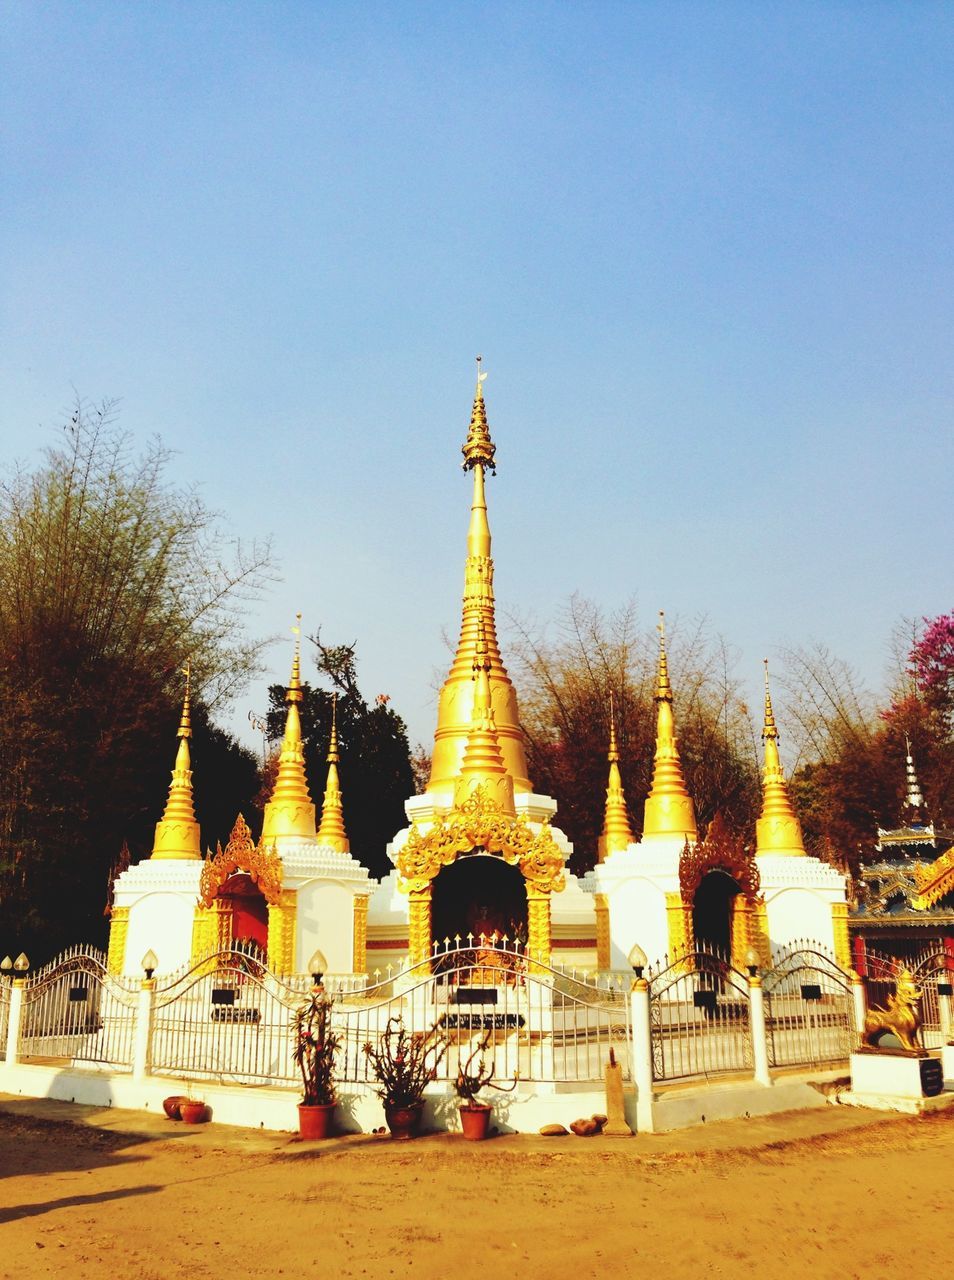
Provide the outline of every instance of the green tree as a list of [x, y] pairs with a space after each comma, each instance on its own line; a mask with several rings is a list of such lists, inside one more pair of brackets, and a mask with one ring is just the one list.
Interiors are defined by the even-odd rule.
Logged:
[[[4, 950], [23, 946], [37, 959], [70, 941], [102, 939], [105, 878], [125, 839], [135, 858], [151, 848], [153, 825], [161, 814], [173, 758], [184, 662], [191, 659], [195, 695], [196, 767], [207, 771], [198, 794], [199, 813], [218, 823], [215, 777], [235, 787], [233, 809], [244, 803], [250, 767], [242, 751], [210, 723], [208, 711], [233, 695], [257, 664], [262, 646], [244, 638], [242, 610], [271, 573], [268, 548], [228, 545], [211, 513], [194, 490], [175, 486], [168, 478], [170, 455], [157, 441], [136, 457], [130, 436], [117, 428], [112, 404], [91, 409], [79, 403], [63, 430], [62, 442], [46, 449], [37, 468], [17, 467], [0, 486], [0, 696], [5, 713], [0, 722], [0, 937]], [[219, 834], [206, 827], [206, 841]]]
[[[392, 870], [385, 848], [407, 821], [403, 803], [415, 790], [415, 778], [404, 720], [391, 708], [388, 695], [380, 695], [369, 705], [357, 684], [356, 645], [325, 646], [317, 634], [312, 639], [318, 672], [331, 684], [331, 691], [304, 683], [300, 711], [307, 777], [319, 817], [327, 769], [326, 760], [331, 727], [333, 695], [337, 693], [337, 721], [340, 761], [339, 766], [345, 824], [353, 854], [378, 878]], [[269, 739], [279, 741], [285, 724], [284, 686], [270, 686]]]

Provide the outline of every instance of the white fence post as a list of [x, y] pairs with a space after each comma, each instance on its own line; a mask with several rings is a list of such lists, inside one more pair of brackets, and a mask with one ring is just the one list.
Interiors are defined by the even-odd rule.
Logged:
[[637, 1091], [637, 1131], [642, 1132], [654, 1132], [653, 1105], [652, 1039], [649, 984], [641, 975], [634, 981], [631, 992], [632, 1033], [633, 1045], [633, 1076]]
[[[951, 996], [938, 991], [938, 998], [940, 1030], [943, 1042], [947, 1043], [951, 1040], [952, 1032], [952, 1025]], [[941, 977], [940, 982], [949, 982], [951, 977], [945, 972]]]
[[19, 1059], [19, 1046], [23, 1005], [23, 998], [27, 983], [26, 978], [15, 978], [10, 993], [10, 1000], [8, 1018], [6, 1053], [6, 1064], [8, 1068], [16, 1065]]
[[151, 1063], [151, 1046], [156, 979], [151, 977], [142, 979], [138, 1003], [134, 1038], [132, 1072], [133, 1078], [138, 1080], [148, 1075]]
[[754, 1071], [754, 1080], [764, 1086], [771, 1086], [773, 1082], [770, 1074], [764, 1000], [761, 978], [757, 973], [750, 973], [748, 978], [750, 1025], [753, 1051]]
[[852, 987], [852, 995], [854, 1014], [855, 1029], [859, 1036], [863, 1033], [867, 1012], [865, 987], [862, 978], [856, 971], [852, 970], [850, 975]]

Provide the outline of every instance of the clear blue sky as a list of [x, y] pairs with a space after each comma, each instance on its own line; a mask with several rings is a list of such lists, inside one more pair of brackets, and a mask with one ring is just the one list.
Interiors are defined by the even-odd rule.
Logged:
[[[156, 431], [179, 452], [177, 468], [246, 537], [272, 533], [284, 580], [250, 621], [252, 631], [286, 633], [297, 607], [332, 640], [357, 639], [367, 694], [388, 691], [417, 739], [433, 730], [433, 670], [447, 662], [441, 632], [458, 624], [469, 484], [459, 469], [477, 350], [485, 356], [487, 402], [501, 469], [489, 487], [499, 601], [548, 618], [575, 588], [612, 607], [635, 592], [644, 613], [703, 614], [740, 650], [740, 670], [756, 684], [763, 654], [818, 638], [879, 683], [893, 621], [952, 608], [954, 293], [952, 204], [954, 9], [949, 3], [593, 4], [37, 3], [1, 4], [0, 456], [30, 458], [53, 434], [73, 396], [123, 398], [123, 423], [142, 438]], [[285, 679], [291, 646], [272, 650], [273, 678]], [[260, 688], [235, 708], [264, 707]]]

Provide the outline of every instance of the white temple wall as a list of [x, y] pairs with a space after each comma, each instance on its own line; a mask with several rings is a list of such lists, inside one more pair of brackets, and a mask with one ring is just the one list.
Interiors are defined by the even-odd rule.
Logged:
[[775, 891], [765, 889], [767, 921], [770, 941], [773, 950], [786, 946], [798, 940], [806, 939], [820, 943], [825, 949], [834, 952], [835, 943], [832, 910], [833, 895], [801, 888], [783, 888]]
[[637, 942], [645, 952], [650, 965], [666, 954], [669, 946], [665, 891], [658, 883], [644, 877], [634, 877], [607, 886], [610, 930], [610, 968], [616, 970], [629, 969], [629, 953]]
[[325, 954], [329, 973], [343, 974], [352, 972], [354, 967], [354, 886], [347, 883], [324, 879], [315, 879], [299, 885], [297, 893], [296, 966], [298, 972], [306, 972], [311, 956], [317, 948]]
[[191, 958], [193, 923], [196, 900], [195, 893], [154, 892], [145, 894], [129, 904], [129, 919], [123, 970], [125, 974], [142, 976], [141, 958], [151, 949], [158, 959], [158, 972], [169, 973], [186, 964]]

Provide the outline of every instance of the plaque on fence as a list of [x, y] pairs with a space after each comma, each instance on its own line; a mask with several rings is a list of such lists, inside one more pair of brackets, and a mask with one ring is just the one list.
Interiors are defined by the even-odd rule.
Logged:
[[923, 1093], [927, 1097], [936, 1097], [942, 1092], [944, 1083], [943, 1078], [943, 1070], [941, 1061], [934, 1058], [925, 1058], [920, 1061], [920, 1076]]
[[234, 989], [228, 988], [213, 988], [211, 996], [211, 1001], [213, 1005], [229, 1006], [234, 1005], [236, 993]]
[[485, 1004], [496, 1005], [498, 998], [498, 993], [495, 988], [459, 987], [455, 995], [455, 1003], [459, 1005], [468, 1004]]
[[516, 1014], [460, 1012], [444, 1014], [439, 1020], [440, 1026], [449, 1030], [514, 1030], [524, 1027], [526, 1018], [521, 1014]]
[[801, 996], [804, 1001], [820, 1001], [822, 998], [822, 992], [819, 984], [801, 984]]
[[69, 987], [69, 1002], [78, 1002], [85, 1001], [88, 997], [88, 987], [80, 985]]
[[941, 996], [951, 996], [954, 991], [954, 987], [951, 982], [943, 981], [939, 981], [937, 985], [937, 993]]
[[713, 990], [701, 990], [694, 992], [693, 1002], [695, 1008], [703, 1009], [709, 1012], [714, 1012], [717, 1007], [717, 993]]
[[212, 1008], [211, 1015], [211, 1021], [215, 1023], [244, 1024], [258, 1024], [261, 1019], [260, 1011], [256, 1008], [235, 1007], [230, 1004], [223, 1004]]

